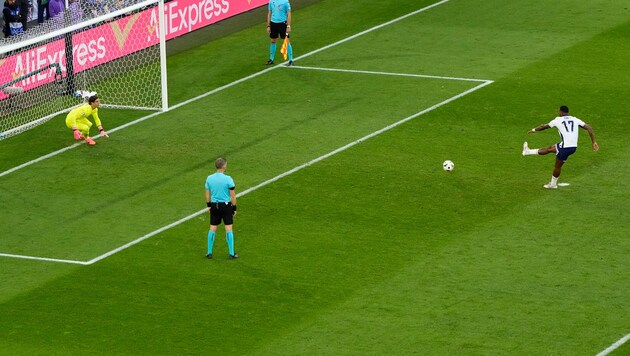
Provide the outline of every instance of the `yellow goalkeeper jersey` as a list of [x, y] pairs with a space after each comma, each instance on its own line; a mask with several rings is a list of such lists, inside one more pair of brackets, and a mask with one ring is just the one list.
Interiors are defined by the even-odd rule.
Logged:
[[89, 103], [86, 103], [70, 111], [67, 117], [66, 121], [70, 121], [70, 126], [76, 126], [76, 121], [82, 118], [87, 119], [88, 116], [92, 115], [97, 126], [101, 126], [101, 122], [98, 116], [98, 108], [93, 109]]

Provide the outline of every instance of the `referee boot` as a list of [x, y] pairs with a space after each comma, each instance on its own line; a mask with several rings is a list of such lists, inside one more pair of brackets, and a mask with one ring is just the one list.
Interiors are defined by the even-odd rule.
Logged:
[[267, 65], [273, 65], [274, 63], [274, 61], [270, 59], [264, 64]]
[[293, 60], [290, 60], [287, 65], [288, 66], [293, 66], [294, 64]]
[[238, 254], [235, 253], [234, 255], [229, 255], [229, 259], [235, 259], [239, 258]]
[[208, 259], [212, 259], [213, 257], [214, 256], [210, 253], [206, 255], [207, 260]]

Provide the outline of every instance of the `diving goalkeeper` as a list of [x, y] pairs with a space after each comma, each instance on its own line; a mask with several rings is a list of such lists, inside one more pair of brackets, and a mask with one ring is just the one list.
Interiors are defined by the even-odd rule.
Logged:
[[103, 128], [100, 120], [98, 116], [98, 108], [100, 105], [100, 100], [97, 95], [93, 95], [88, 98], [88, 103], [82, 105], [70, 111], [66, 118], [66, 123], [67, 127], [72, 129], [74, 133], [74, 138], [77, 140], [85, 140], [90, 145], [95, 145], [96, 143], [89, 135], [90, 128], [93, 124], [87, 118], [88, 116], [92, 116], [102, 136], [109, 137], [105, 130]]

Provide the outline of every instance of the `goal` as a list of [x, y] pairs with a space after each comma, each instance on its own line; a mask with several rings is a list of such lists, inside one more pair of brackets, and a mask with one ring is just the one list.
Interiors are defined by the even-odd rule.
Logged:
[[119, 0], [104, 0], [101, 5], [111, 1], [111, 7], [87, 8], [83, 5], [92, 2], [75, 0], [63, 12], [22, 35], [6, 39], [0, 45], [0, 139], [12, 136], [43, 123], [70, 110], [86, 101], [89, 95], [97, 93], [101, 99], [101, 107], [141, 110], [168, 110], [166, 71], [164, 8], [163, 0], [148, 0], [122, 7]]

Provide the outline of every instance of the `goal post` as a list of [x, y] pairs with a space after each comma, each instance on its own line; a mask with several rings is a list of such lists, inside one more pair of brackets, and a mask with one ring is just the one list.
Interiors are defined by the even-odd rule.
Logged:
[[0, 139], [14, 135], [36, 126], [81, 104], [86, 100], [84, 93], [97, 93], [101, 99], [101, 107], [142, 110], [168, 110], [165, 37], [164, 6], [163, 0], [146, 0], [118, 9], [114, 7], [118, 2], [114, 0], [106, 0], [111, 2], [113, 11], [104, 13], [95, 11], [77, 6], [70, 6], [62, 13], [20, 36], [0, 44]]

